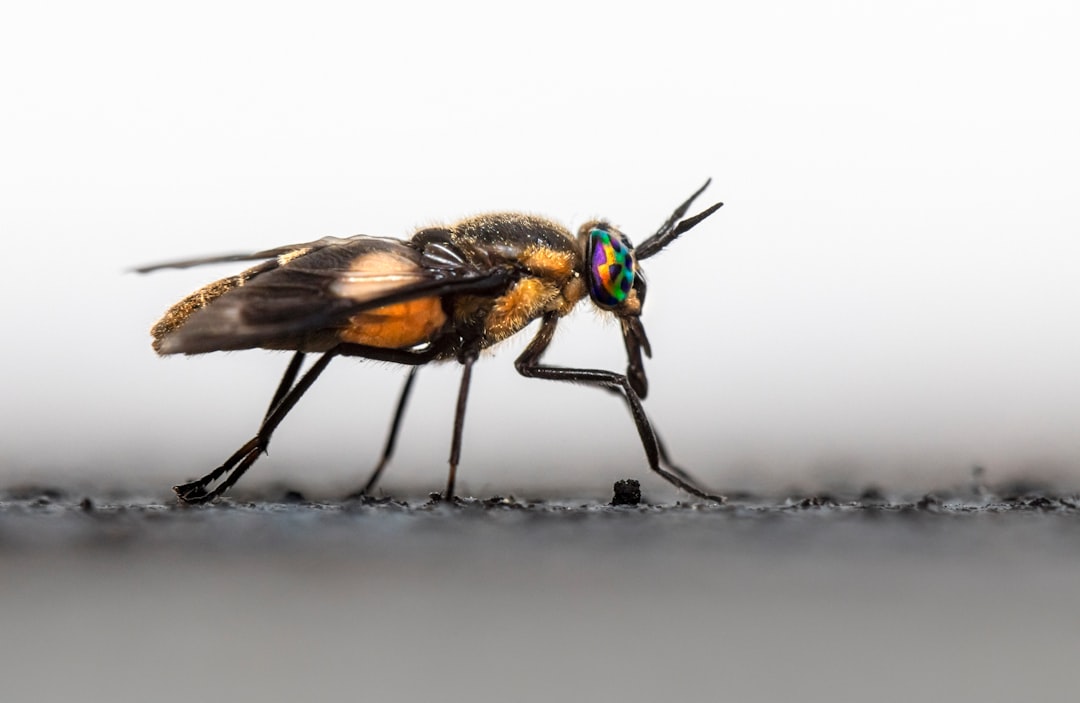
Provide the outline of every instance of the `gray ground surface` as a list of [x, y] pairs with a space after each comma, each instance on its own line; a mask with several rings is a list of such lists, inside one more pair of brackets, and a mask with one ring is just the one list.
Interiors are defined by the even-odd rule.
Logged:
[[1017, 487], [909, 497], [854, 492], [827, 496], [736, 496], [724, 507], [678, 503], [613, 508], [598, 502], [490, 500], [451, 505], [420, 500], [353, 503], [307, 501], [297, 494], [251, 496], [195, 509], [177, 507], [165, 496], [73, 492], [41, 486], [0, 490], [0, 662], [5, 700], [299, 700], [329, 696], [362, 700], [719, 700], [746, 701], [1075, 700], [1080, 693], [1080, 499], [1041, 487]]

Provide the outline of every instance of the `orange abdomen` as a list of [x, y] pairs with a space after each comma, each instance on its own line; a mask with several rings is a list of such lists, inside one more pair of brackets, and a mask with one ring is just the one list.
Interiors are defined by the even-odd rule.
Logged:
[[345, 342], [384, 348], [403, 349], [430, 341], [447, 321], [439, 297], [428, 297], [389, 305], [360, 313], [351, 318], [348, 326], [340, 332], [340, 339]]

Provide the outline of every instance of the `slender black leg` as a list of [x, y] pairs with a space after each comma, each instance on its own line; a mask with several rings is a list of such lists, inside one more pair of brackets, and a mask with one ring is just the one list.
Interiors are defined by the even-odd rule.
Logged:
[[[335, 348], [335, 352], [343, 356], [353, 356], [407, 365], [418, 366], [440, 358], [445, 358], [449, 347], [433, 345], [420, 351], [386, 349], [361, 345], [343, 344]], [[472, 366], [478, 356], [476, 351], [468, 351], [458, 356], [464, 368], [456, 410], [447, 486], [444, 497], [448, 499], [453, 498], [457, 468], [460, 457], [462, 434]], [[402, 393], [384, 453], [384, 462], [388, 461], [394, 446], [399, 423], [404, 410], [411, 387], [413, 374], [410, 374]], [[382, 469], [382, 462], [361, 494], [372, 488]]]
[[662, 440], [659, 434], [654, 427], [654, 434], [657, 445], [661, 463], [667, 470], [683, 479], [683, 480], [696, 485], [700, 485], [700, 482], [690, 473], [684, 469], [674, 464], [670, 458], [665, 445]]
[[[657, 445], [661, 465], [668, 469], [670, 472], [691, 483], [696, 484], [701, 483], [695, 478], [689, 472], [673, 463], [659, 432], [654, 425], [653, 430]], [[617, 389], [608, 387], [604, 389], [615, 395], [622, 397], [623, 393]], [[632, 385], [633, 385], [633, 379], [629, 378]]]
[[[204, 503], [219, 497], [243, 475], [266, 449], [273, 432], [322, 372], [333, 357], [340, 356], [357, 357], [415, 366], [430, 362], [439, 356], [443, 349], [434, 345], [419, 351], [387, 349], [351, 344], [341, 344], [322, 355], [297, 383], [293, 384], [303, 362], [304, 355], [301, 351], [295, 354], [275, 392], [271, 405], [257, 434], [234, 453], [223, 464], [201, 478], [172, 488], [182, 503]], [[212, 490], [207, 490], [208, 486], [226, 474], [230, 474], [224, 482]]]
[[[212, 497], [200, 498], [206, 485], [214, 480], [227, 470], [225, 467], [235, 466], [250, 453], [255, 445], [255, 439], [252, 439], [233, 454], [219, 467], [199, 480], [173, 488], [176, 492], [178, 488], [190, 490], [200, 484], [202, 485], [193, 493], [193, 500], [186, 500], [181, 496], [182, 502], [205, 502]], [[292, 358], [276, 390], [264, 416], [263, 423], [267, 420], [292, 387], [297, 377], [305, 357], [304, 352], [296, 352]]]
[[[172, 488], [182, 503], [204, 503], [219, 497], [241, 477], [267, 448], [272, 434], [276, 428], [323, 371], [335, 354], [333, 350], [322, 355], [297, 383], [285, 393], [266, 416], [257, 434], [237, 451], [223, 464], [198, 480], [177, 486]], [[208, 486], [225, 474], [229, 474], [221, 484], [212, 490], [207, 490]]]
[[264, 421], [272, 413], [274, 409], [281, 401], [291, 388], [297, 377], [306, 355], [302, 352], [296, 352], [293, 356], [275, 392], [264, 417]]
[[477, 357], [476, 353], [470, 353], [462, 356], [461, 360], [463, 371], [456, 408], [447, 484], [444, 494], [445, 499], [450, 500], [454, 499], [454, 492], [457, 469], [460, 457], [464, 420], [471, 375], [472, 366]]
[[548, 313], [543, 319], [540, 330], [515, 363], [518, 372], [527, 377], [582, 383], [615, 390], [621, 393], [628, 405], [638, 431], [650, 468], [670, 483], [698, 497], [722, 503], [725, 499], [721, 496], [708, 493], [680, 474], [686, 472], [665, 470], [660, 464], [661, 456], [660, 446], [640, 400], [626, 376], [605, 370], [565, 368], [540, 365], [539, 361], [552, 339], [558, 320], [554, 313]]
[[415, 366], [410, 369], [403, 386], [382, 455], [378, 463], [361, 489], [348, 495], [346, 499], [357, 499], [371, 494], [380, 478], [385, 467], [393, 455], [400, 426], [416, 374], [420, 366]]

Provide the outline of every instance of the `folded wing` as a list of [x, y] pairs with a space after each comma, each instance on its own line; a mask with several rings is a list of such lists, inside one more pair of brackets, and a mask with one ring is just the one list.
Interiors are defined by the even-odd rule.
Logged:
[[277, 248], [254, 254], [207, 258], [146, 267], [150, 270], [215, 262], [275, 257], [237, 275], [210, 284], [174, 305], [151, 330], [155, 348], [160, 354], [190, 353], [257, 348], [323, 351], [343, 342], [404, 349], [432, 341], [446, 323], [441, 297], [458, 292], [495, 289], [507, 282], [509, 272], [497, 269], [482, 270], [440, 242], [431, 252], [412, 242], [388, 238], [360, 236], [345, 239], [327, 238], [310, 243]]

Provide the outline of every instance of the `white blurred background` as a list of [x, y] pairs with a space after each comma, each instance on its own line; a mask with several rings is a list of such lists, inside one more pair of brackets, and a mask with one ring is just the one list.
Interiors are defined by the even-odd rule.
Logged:
[[[723, 199], [725, 208], [647, 264], [650, 293], [644, 319], [654, 347], [647, 407], [677, 459], [720, 490], [843, 479], [889, 486], [935, 486], [965, 480], [975, 464], [992, 476], [1040, 476], [1080, 483], [1080, 285], [1076, 267], [1080, 163], [1079, 6], [1070, 2], [910, 2], [891, 5], [836, 1], [727, 4], [667, 2], [643, 12], [623, 3], [306, 3], [21, 3], [0, 12], [0, 234], [3, 238], [0, 483], [48, 477], [165, 487], [211, 468], [251, 435], [288, 358], [264, 351], [159, 360], [150, 349], [147, 329], [173, 301], [237, 266], [136, 275], [126, 271], [138, 264], [357, 233], [405, 236], [418, 226], [494, 209], [531, 210], [575, 227], [591, 216], [610, 217], [639, 241], [708, 176], [715, 180], [700, 205]], [[511, 366], [527, 332], [476, 367], [465, 433], [462, 492], [514, 494], [554, 486], [603, 492], [614, 478], [649, 476], [632, 424], [619, 400], [598, 391], [519, 378]], [[301, 487], [352, 488], [377, 457], [403, 373], [392, 367], [339, 360], [277, 432], [271, 451], [244, 483], [286, 480]], [[387, 486], [442, 487], [458, 373], [450, 366], [422, 370]], [[582, 310], [562, 326], [550, 362], [622, 369], [626, 359], [615, 327]]]

